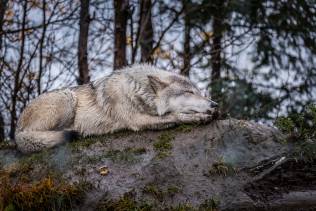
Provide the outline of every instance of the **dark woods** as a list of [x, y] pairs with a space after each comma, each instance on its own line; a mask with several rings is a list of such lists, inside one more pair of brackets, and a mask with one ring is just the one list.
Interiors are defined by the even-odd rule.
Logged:
[[220, 102], [222, 110], [233, 117], [260, 120], [271, 120], [279, 115], [301, 111], [306, 105], [315, 101], [316, 67], [315, 63], [316, 45], [316, 1], [281, 0], [227, 0], [201, 1], [183, 0], [172, 1], [166, 0], [117, 0], [113, 1], [99, 0], [0, 0], [0, 139], [4, 140], [4, 136], [13, 138], [18, 117], [28, 102], [43, 92], [62, 87], [86, 83], [95, 78], [127, 65], [143, 62], [151, 63], [165, 69], [171, 70], [178, 69], [180, 73], [188, 76], [206, 92], [211, 92], [212, 98]]

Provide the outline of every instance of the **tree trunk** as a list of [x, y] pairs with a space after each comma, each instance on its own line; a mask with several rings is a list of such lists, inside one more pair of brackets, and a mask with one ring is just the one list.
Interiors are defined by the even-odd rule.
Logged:
[[80, 17], [79, 24], [80, 28], [79, 31], [78, 52], [78, 64], [79, 74], [78, 83], [79, 85], [87, 83], [90, 81], [89, 71], [88, 62], [88, 43], [89, 27], [90, 19], [89, 12], [89, 8], [90, 0], [81, 0], [80, 11]]
[[27, 18], [27, 7], [28, 1], [24, 1], [23, 10], [22, 24], [21, 37], [21, 42], [19, 52], [20, 56], [14, 78], [14, 88], [11, 97], [12, 100], [10, 112], [11, 119], [10, 126], [10, 133], [9, 135], [11, 139], [14, 139], [17, 120], [17, 111], [16, 109], [18, 101], [18, 93], [21, 88], [20, 76], [23, 66], [24, 59], [25, 43], [26, 36], [25, 34], [25, 30]]
[[184, 76], [189, 76], [189, 73], [191, 65], [191, 51], [190, 46], [191, 36], [190, 38], [191, 27], [189, 9], [190, 9], [188, 3], [189, 5], [189, 1], [183, 0], [184, 12], [184, 34], [183, 53], [183, 66], [181, 70], [181, 74], [186, 75]]
[[141, 4], [140, 2], [142, 12], [141, 13], [141, 23], [140, 36], [141, 56], [141, 62], [147, 62], [152, 63], [152, 56], [151, 54], [153, 46], [153, 35], [152, 16], [151, 10], [152, 8], [152, 4], [151, 0], [141, 0]]
[[[0, 0], [0, 53], [2, 50], [2, 40], [3, 28], [4, 16], [7, 6], [8, 0]], [[0, 142], [4, 140], [4, 120], [1, 112], [0, 114]], [[1, 75], [1, 70], [0, 73]]]
[[43, 22], [43, 26], [42, 33], [40, 41], [39, 54], [39, 70], [37, 80], [37, 92], [39, 96], [41, 93], [41, 81], [43, 70], [43, 56], [44, 44], [46, 32], [46, 27], [47, 29], [46, 22], [46, 0], [42, 0], [42, 4]]
[[128, 15], [129, 1], [127, 0], [115, 0], [114, 3], [114, 8], [115, 12], [114, 23], [115, 27], [114, 32], [115, 39], [114, 37], [114, 62], [113, 66], [114, 70], [117, 69], [124, 67], [127, 64], [126, 59], [126, 37], [127, 19]]
[[224, 1], [220, 0], [214, 2], [216, 7], [214, 10], [213, 20], [212, 25], [213, 30], [212, 45], [211, 58], [212, 70], [211, 79], [212, 83], [216, 83], [220, 80], [221, 64], [221, 54], [222, 52], [221, 45], [223, 34], [223, 17]]
[[4, 17], [7, 6], [8, 0], [0, 0], [0, 51], [2, 48], [2, 37], [3, 31], [2, 26], [3, 28]]
[[4, 133], [4, 120], [1, 112], [0, 115], [0, 142], [4, 141], [4, 136], [5, 138]]

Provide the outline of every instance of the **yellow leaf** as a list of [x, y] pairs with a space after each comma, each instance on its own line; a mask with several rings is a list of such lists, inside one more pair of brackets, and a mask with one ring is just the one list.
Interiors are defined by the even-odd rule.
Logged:
[[32, 8], [36, 7], [34, 8], [38, 7], [36, 8], [41, 7], [41, 2], [37, 0], [29, 0], [30, 5]]
[[170, 59], [171, 57], [171, 56], [170, 52], [163, 52], [160, 56], [160, 58], [165, 59]]
[[157, 57], [161, 54], [161, 50], [158, 46], [158, 49], [157, 47], [153, 53], [153, 57], [156, 58]]
[[152, 56], [154, 58], [169, 59], [171, 58], [171, 53], [169, 51], [165, 51], [160, 48], [157, 48], [154, 52]]
[[126, 43], [127, 45], [131, 45], [132, 43], [132, 39], [129, 35], [126, 39]]
[[7, 10], [5, 15], [6, 19], [12, 19], [14, 15], [14, 13], [12, 9], [9, 9]]
[[214, 33], [212, 32], [200, 32], [200, 37], [201, 35], [202, 39], [206, 41], [213, 37]]

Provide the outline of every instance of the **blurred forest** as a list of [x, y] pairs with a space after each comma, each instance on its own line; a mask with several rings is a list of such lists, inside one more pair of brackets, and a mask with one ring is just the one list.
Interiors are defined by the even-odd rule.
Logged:
[[303, 111], [306, 105], [316, 101], [316, 0], [144, 0], [0, 0], [0, 140], [6, 137], [13, 138], [18, 117], [28, 102], [40, 94], [58, 88], [86, 83], [122, 67], [136, 63], [146, 62], [171, 71], [178, 70], [181, 74], [189, 76], [203, 91], [219, 102], [223, 111], [232, 117], [262, 121], [270, 121], [281, 115], [285, 115]]

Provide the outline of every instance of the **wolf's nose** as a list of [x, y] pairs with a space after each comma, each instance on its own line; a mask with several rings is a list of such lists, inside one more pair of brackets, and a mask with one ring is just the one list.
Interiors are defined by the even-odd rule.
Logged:
[[218, 108], [218, 103], [215, 102], [210, 100], [210, 107], [213, 108]]

